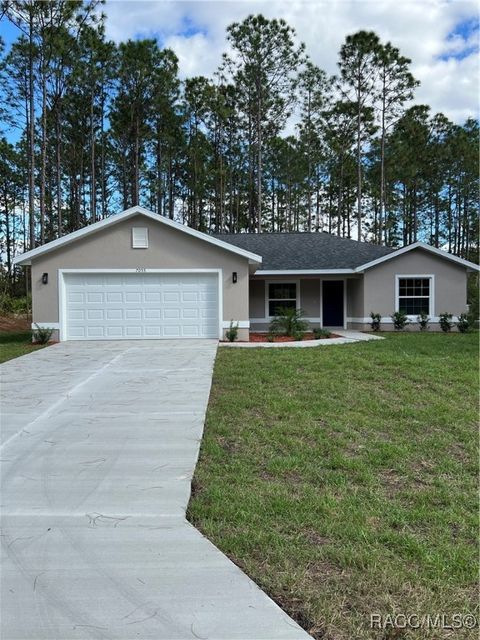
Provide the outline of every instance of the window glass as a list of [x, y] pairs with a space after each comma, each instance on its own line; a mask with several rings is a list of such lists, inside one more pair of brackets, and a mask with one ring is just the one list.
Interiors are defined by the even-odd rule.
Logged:
[[296, 299], [296, 283], [269, 283], [269, 299], [281, 300], [282, 299]]
[[271, 301], [270, 299], [269, 304], [269, 316], [274, 316], [280, 313], [283, 309], [287, 308], [289, 309], [291, 308], [296, 309], [296, 300]]
[[398, 285], [398, 307], [400, 311], [404, 311], [408, 315], [412, 315], [416, 316], [423, 312], [430, 313], [430, 278], [400, 278]]
[[296, 300], [296, 283], [269, 283], [268, 288], [268, 312], [269, 316], [276, 316], [281, 310], [286, 308], [291, 309], [295, 309], [297, 305]]

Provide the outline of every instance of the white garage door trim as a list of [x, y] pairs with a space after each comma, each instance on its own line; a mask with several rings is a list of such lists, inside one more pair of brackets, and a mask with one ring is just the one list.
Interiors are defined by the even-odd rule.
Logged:
[[66, 333], [67, 303], [65, 274], [89, 274], [93, 273], [112, 274], [127, 274], [131, 273], [142, 274], [156, 273], [161, 274], [216, 274], [218, 285], [218, 338], [220, 339], [223, 334], [223, 273], [222, 269], [163, 269], [141, 268], [119, 269], [58, 269], [58, 276], [59, 324], [59, 340], [64, 342], [67, 338]]

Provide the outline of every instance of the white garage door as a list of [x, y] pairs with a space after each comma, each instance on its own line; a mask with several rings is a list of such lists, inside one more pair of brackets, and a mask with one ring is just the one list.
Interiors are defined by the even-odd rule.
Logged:
[[162, 273], [120, 273], [68, 274], [64, 275], [65, 283], [65, 340], [140, 339], [183, 338], [218, 338], [219, 328], [218, 274]]

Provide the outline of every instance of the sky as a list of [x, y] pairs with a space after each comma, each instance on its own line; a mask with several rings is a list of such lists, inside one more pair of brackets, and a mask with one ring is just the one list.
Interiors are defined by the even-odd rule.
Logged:
[[[415, 102], [430, 104], [433, 114], [440, 111], [455, 122], [461, 123], [468, 117], [479, 117], [479, 4], [473, 0], [182, 0], [108, 0], [103, 8], [107, 16], [106, 25], [107, 37], [117, 42], [130, 38], [155, 37], [162, 46], [173, 48], [179, 59], [181, 76], [204, 75], [211, 76], [220, 65], [222, 52], [227, 51], [226, 26], [235, 21], [240, 21], [252, 13], [261, 13], [270, 18], [283, 18], [296, 30], [298, 39], [305, 43], [307, 52], [313, 62], [331, 74], [335, 73], [339, 49], [347, 35], [361, 29], [374, 30], [383, 41], [389, 41], [412, 60], [411, 70], [421, 84], [416, 93]], [[0, 26], [7, 44], [14, 36], [13, 27], [4, 24]]]

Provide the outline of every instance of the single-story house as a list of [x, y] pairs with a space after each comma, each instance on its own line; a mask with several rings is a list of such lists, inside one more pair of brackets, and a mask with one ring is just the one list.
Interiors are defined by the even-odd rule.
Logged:
[[391, 314], [396, 310], [404, 310], [414, 321], [422, 310], [430, 315], [432, 329], [438, 322], [440, 312], [451, 312], [455, 317], [466, 311], [467, 272], [479, 269], [477, 265], [420, 242], [397, 250], [338, 237], [325, 233], [205, 234], [137, 206], [29, 251], [15, 258], [16, 265], [31, 265], [33, 324], [55, 329], [54, 338], [61, 340], [96, 340], [222, 337], [232, 321], [239, 324], [239, 339], [247, 339], [249, 330], [266, 331], [278, 306], [302, 308], [312, 326], [365, 330], [370, 328], [370, 312], [380, 313], [384, 329], [392, 328]]

